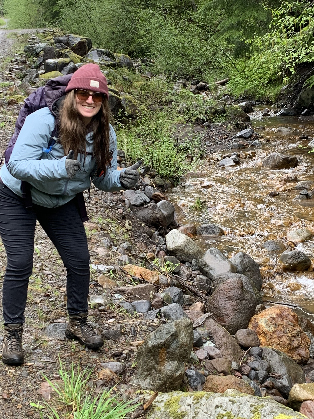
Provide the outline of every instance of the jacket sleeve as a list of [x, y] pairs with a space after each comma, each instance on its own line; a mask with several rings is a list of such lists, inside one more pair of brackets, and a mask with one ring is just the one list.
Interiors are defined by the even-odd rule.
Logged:
[[47, 111], [47, 113], [39, 111], [33, 113], [26, 118], [15, 145], [8, 163], [7, 168], [11, 175], [20, 180], [27, 181], [31, 181], [35, 179], [40, 181], [44, 181], [50, 179], [63, 179], [68, 177], [65, 167], [65, 158], [52, 160], [48, 159], [41, 159], [43, 153], [43, 149], [47, 148], [48, 144], [54, 125], [54, 116]]
[[94, 177], [92, 180], [93, 184], [99, 189], [105, 191], [118, 191], [124, 189], [121, 185], [120, 180], [120, 175], [123, 170], [117, 170], [117, 144], [116, 135], [114, 130], [110, 124], [110, 129], [109, 136], [110, 140], [109, 149], [112, 155], [111, 165], [107, 169], [105, 175], [98, 177]]

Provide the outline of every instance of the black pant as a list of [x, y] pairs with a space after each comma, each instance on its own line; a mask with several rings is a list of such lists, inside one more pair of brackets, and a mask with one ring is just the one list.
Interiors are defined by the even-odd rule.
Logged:
[[79, 214], [75, 199], [62, 206], [55, 208], [47, 208], [34, 204], [32, 209], [26, 209], [22, 199], [15, 194], [1, 182], [0, 184], [0, 233], [7, 255], [7, 265], [3, 287], [3, 315], [5, 324], [12, 323], [23, 323], [27, 296], [28, 283], [33, 267], [34, 239], [36, 221], [37, 219], [57, 249], [67, 270], [67, 308], [70, 315], [88, 311], [88, 298], [90, 274], [89, 265], [90, 258], [84, 226]]

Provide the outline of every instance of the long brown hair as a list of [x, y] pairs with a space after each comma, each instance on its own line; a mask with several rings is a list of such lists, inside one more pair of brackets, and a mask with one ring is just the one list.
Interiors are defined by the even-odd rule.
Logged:
[[59, 124], [60, 142], [64, 149], [66, 156], [72, 149], [74, 152], [74, 158], [77, 158], [78, 152], [86, 156], [86, 136], [88, 133], [92, 133], [93, 141], [93, 154], [97, 164], [98, 170], [106, 171], [106, 167], [110, 165], [111, 156], [109, 150], [109, 124], [110, 112], [107, 98], [105, 95], [99, 112], [93, 117], [90, 123], [86, 126], [83, 121], [82, 117], [77, 109], [74, 89], [68, 93], [66, 95], [59, 114]]

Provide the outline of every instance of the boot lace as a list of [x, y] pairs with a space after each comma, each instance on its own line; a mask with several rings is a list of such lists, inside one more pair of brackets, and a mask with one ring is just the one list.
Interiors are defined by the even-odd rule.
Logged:
[[10, 329], [6, 331], [7, 343], [9, 350], [13, 352], [17, 351], [18, 353], [21, 349], [22, 333], [20, 330], [14, 330]]
[[79, 321], [82, 333], [87, 336], [91, 337], [96, 335], [96, 333], [93, 327], [88, 323], [86, 318], [81, 318]]

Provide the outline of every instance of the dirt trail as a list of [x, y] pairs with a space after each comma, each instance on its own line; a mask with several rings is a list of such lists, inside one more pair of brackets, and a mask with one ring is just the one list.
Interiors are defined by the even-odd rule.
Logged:
[[[0, 361], [0, 418], [9, 419], [41, 418], [39, 413], [30, 406], [30, 402], [43, 402], [41, 387], [44, 382], [43, 374], [51, 379], [58, 379], [59, 359], [63, 362], [65, 369], [70, 368], [72, 363], [80, 368], [92, 370], [90, 386], [98, 391], [117, 384], [117, 392], [130, 399], [128, 382], [134, 373], [134, 359], [136, 352], [135, 342], [144, 339], [148, 331], [153, 330], [158, 326], [158, 321], [148, 321], [139, 316], [131, 316], [114, 305], [110, 292], [106, 292], [98, 282], [98, 278], [102, 272], [96, 267], [105, 265], [118, 266], [118, 260], [122, 253], [120, 249], [124, 242], [131, 243], [132, 260], [139, 263], [137, 253], [155, 252], [156, 248], [147, 235], [147, 243], [143, 239], [143, 226], [126, 213], [124, 200], [120, 193], [105, 193], [92, 188], [90, 196], [86, 200], [90, 221], [85, 224], [93, 267], [90, 288], [90, 295], [104, 297], [104, 304], [94, 304], [89, 310], [90, 319], [106, 337], [105, 346], [98, 352], [87, 350], [78, 343], [65, 340], [64, 333], [66, 317], [65, 285], [66, 281], [65, 270], [55, 249], [43, 231], [38, 226], [35, 241], [34, 264], [33, 274], [30, 280], [23, 340], [26, 363], [19, 367], [6, 366]], [[25, 29], [16, 31], [0, 29], [0, 78], [0, 82], [4, 82], [0, 90], [3, 99], [0, 103], [0, 154], [2, 154], [14, 130], [14, 126], [20, 105], [10, 105], [5, 96], [12, 81], [5, 58], [14, 55], [19, 46], [15, 39], [7, 36], [12, 33], [16, 34], [33, 33], [37, 31]], [[108, 361], [120, 361], [125, 369], [119, 376], [113, 374], [109, 377], [104, 377], [101, 371], [105, 368], [101, 364]], [[2, 244], [0, 241], [0, 316], [1, 316], [2, 284], [6, 263], [6, 255]], [[116, 281], [117, 286], [126, 285], [128, 280], [118, 268], [110, 273], [110, 279]], [[2, 317], [0, 323], [0, 351], [3, 331]]]

